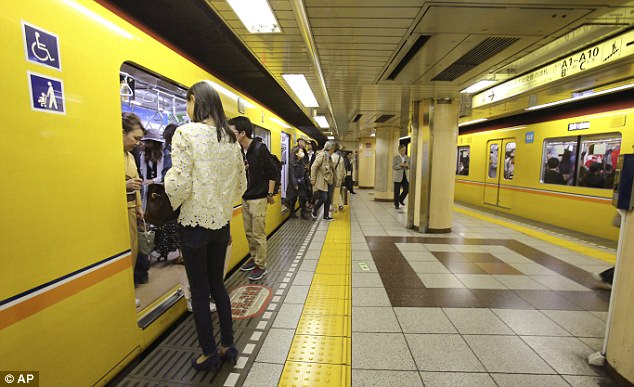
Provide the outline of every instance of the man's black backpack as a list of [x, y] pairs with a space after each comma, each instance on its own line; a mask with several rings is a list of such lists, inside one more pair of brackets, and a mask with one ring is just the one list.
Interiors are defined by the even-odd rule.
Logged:
[[260, 142], [257, 148], [258, 153], [264, 151], [266, 151], [270, 157], [269, 158], [276, 172], [275, 175], [276, 176], [274, 190], [274, 194], [276, 195], [279, 193], [281, 184], [281, 178], [282, 164], [278, 157], [268, 151], [268, 149], [264, 143]]

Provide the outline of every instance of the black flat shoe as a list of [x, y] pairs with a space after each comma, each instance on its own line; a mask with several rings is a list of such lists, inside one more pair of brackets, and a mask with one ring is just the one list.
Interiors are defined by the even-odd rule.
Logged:
[[223, 360], [218, 354], [214, 353], [214, 354], [208, 357], [202, 362], [198, 362], [198, 360], [202, 355], [191, 359], [191, 364], [193, 368], [197, 371], [210, 370], [212, 369], [216, 371], [222, 366]]
[[236, 346], [232, 346], [227, 348], [223, 347], [219, 350], [219, 355], [223, 361], [226, 361], [231, 363], [231, 364], [235, 366], [237, 362], [238, 354], [239, 356], [237, 349], [234, 347]]

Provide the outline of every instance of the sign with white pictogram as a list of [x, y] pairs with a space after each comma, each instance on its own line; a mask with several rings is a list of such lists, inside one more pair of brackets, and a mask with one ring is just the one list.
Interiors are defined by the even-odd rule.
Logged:
[[31, 106], [32, 110], [60, 114], [65, 114], [65, 103], [63, 87], [63, 81], [53, 78], [29, 72], [27, 72], [28, 77]]
[[61, 71], [61, 61], [58, 36], [43, 29], [22, 21], [23, 32], [25, 53], [27, 61], [28, 61], [59, 70]]

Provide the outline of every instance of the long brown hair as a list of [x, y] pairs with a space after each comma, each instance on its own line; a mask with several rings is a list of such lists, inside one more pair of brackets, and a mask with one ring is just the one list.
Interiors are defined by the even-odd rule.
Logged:
[[193, 117], [190, 117], [193, 122], [202, 122], [209, 118], [213, 119], [217, 129], [217, 138], [219, 142], [222, 136], [228, 137], [230, 142], [236, 142], [236, 137], [232, 130], [229, 128], [220, 97], [215, 89], [207, 81], [200, 81], [190, 87], [185, 98], [189, 101], [193, 95], [195, 97]]

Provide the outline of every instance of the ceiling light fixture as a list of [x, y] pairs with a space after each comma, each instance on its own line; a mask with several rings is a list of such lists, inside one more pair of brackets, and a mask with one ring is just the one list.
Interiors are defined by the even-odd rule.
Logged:
[[303, 74], [282, 74], [282, 76], [287, 83], [295, 94], [300, 100], [303, 105], [308, 108], [315, 107], [320, 107], [311, 88]]
[[496, 83], [498, 81], [492, 80], [481, 80], [459, 92], [462, 93], [475, 93], [488, 87]]
[[254, 33], [278, 33], [282, 31], [267, 0], [226, 0], [249, 32]]
[[563, 104], [575, 101], [583, 100], [589, 98], [612, 93], [623, 90], [634, 88], [634, 83], [615, 87], [608, 89], [593, 93], [587, 93], [581, 94], [577, 96], [561, 100], [534, 106], [529, 107], [524, 110], [528, 111], [537, 110], [549, 107]]
[[334, 140], [335, 138], [335, 137], [331, 135], [326, 137], [328, 138], [326, 139], [330, 140]]
[[318, 115], [313, 117], [315, 121], [319, 126], [320, 128], [325, 129], [330, 128], [330, 126], [325, 116], [323, 115]]

